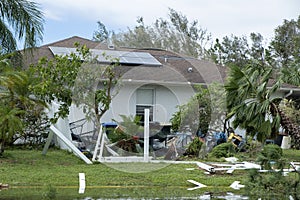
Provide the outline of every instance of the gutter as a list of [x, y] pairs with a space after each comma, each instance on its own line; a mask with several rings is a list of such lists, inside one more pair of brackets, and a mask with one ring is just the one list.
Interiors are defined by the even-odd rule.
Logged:
[[285, 99], [286, 98], [293, 94], [294, 91], [292, 90], [290, 90], [288, 94], [285, 95]]
[[141, 80], [125, 79], [121, 79], [119, 80], [123, 82], [124, 83], [129, 83], [146, 84], [151, 84], [168, 85], [192, 85], [190, 86], [197, 85], [208, 85], [204, 83], [197, 83], [186, 81], [184, 82], [183, 80], [182, 82], [176, 81], [169, 81], [153, 80]]

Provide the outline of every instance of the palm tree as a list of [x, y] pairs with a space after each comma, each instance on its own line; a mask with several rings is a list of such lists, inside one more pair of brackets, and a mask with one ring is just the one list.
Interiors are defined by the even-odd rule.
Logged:
[[4, 147], [5, 143], [11, 142], [12, 139], [14, 135], [18, 132], [22, 130], [23, 126], [22, 119], [21, 121], [20, 115], [24, 114], [25, 111], [18, 108], [16, 108], [10, 109], [12, 108], [6, 105], [0, 104], [0, 156], [2, 155], [4, 151]]
[[24, 49], [34, 47], [38, 42], [42, 41], [43, 27], [43, 21], [44, 23], [43, 15], [38, 6], [37, 3], [26, 0], [1, 0], [0, 5], [0, 41], [1, 47], [0, 52], [4, 53], [11, 52], [17, 49], [17, 40], [24, 42]]
[[234, 117], [233, 124], [235, 127], [239, 126], [246, 129], [246, 132], [253, 136], [256, 135], [260, 141], [264, 141], [267, 137], [271, 137], [278, 132], [280, 125], [284, 128], [287, 133], [293, 138], [293, 146], [298, 149], [300, 149], [300, 137], [299, 128], [293, 124], [279, 107], [279, 104], [282, 99], [273, 95], [280, 87], [282, 83], [280, 76], [271, 87], [268, 87], [268, 83], [272, 80], [273, 70], [271, 67], [263, 66], [261, 64], [253, 62], [253, 63], [244, 69], [243, 70], [236, 66], [231, 66], [229, 76], [225, 88], [227, 92], [227, 100], [228, 118]]
[[0, 79], [0, 155], [3, 153], [5, 144], [12, 143], [16, 138], [21, 136], [25, 136], [23, 130], [26, 126], [28, 116], [40, 117], [41, 112], [42, 108], [46, 107], [46, 103], [44, 101], [34, 97], [31, 88], [40, 81], [34, 76], [30, 70], [24, 71], [18, 71], [12, 70], [10, 63], [0, 60], [0, 66], [1, 70]]

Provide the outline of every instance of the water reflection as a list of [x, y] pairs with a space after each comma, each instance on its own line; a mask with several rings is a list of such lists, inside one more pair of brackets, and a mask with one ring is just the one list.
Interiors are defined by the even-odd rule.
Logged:
[[[284, 199], [295, 200], [299, 199], [296, 194], [292, 195], [284, 194], [279, 195], [277, 194], [266, 194], [246, 195], [228, 192], [217, 193], [201, 192], [196, 192], [186, 193], [186, 188], [182, 188], [182, 193], [180, 189], [164, 190], [164, 188], [155, 188], [161, 191], [165, 191], [165, 197], [157, 197], [158, 192], [153, 189], [146, 188], [144, 191], [143, 188], [131, 188], [119, 190], [121, 189], [116, 188], [105, 190], [99, 188], [95, 189], [90, 189], [84, 194], [78, 194], [78, 188], [58, 188], [48, 187], [46, 188], [9, 188], [9, 189], [0, 191], [0, 200], [38, 200], [42, 199], [47, 200], [53, 199], [60, 200], [128, 200], [146, 199], [150, 200], [171, 199], [175, 200], [190, 199], [210, 200], [217, 199], [233, 200], [260, 199], [262, 200], [267, 199], [272, 199], [279, 200]], [[134, 192], [130, 191], [132, 189], [134, 190]]]
[[193, 197], [176, 197], [156, 198], [97, 198], [87, 197], [80, 199], [75, 199], [78, 200], [109, 200], [136, 200], [140, 199], [157, 200], [169, 199], [176, 200], [185, 200], [183, 199], [192, 200], [214, 200], [218, 199], [229, 200], [245, 200], [249, 199], [266, 200], [272, 199], [273, 200], [280, 200], [285, 199], [294, 200], [298, 200], [300, 199], [296, 197], [298, 196], [286, 195], [266, 195], [262, 197], [258, 196], [249, 196], [234, 194], [230, 192], [229, 192], [224, 195], [214, 195], [207, 193], [204, 194], [199, 196]]
[[[203, 195], [192, 197], [175, 197], [157, 198], [152, 198], [156, 200], [165, 199], [169, 199], [178, 200], [187, 199], [191, 200], [195, 199], [200, 200], [210, 200], [217, 199], [234, 200], [246, 200], [250, 198], [247, 196], [239, 195], [228, 192], [224, 195], [213, 195], [210, 193], [204, 193]], [[85, 198], [79, 200], [106, 200], [108, 199], [98, 198], [85, 197]], [[120, 198], [117, 200], [135, 200], [140, 199], [142, 198]], [[148, 199], [150, 198], [145, 198]], [[151, 198], [149, 199], [151, 200]], [[112, 200], [111, 198], [110, 200]]]

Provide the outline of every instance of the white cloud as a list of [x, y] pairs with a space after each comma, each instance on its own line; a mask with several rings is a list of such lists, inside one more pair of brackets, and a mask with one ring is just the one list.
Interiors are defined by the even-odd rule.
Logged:
[[36, 0], [43, 8], [47, 19], [65, 22], [78, 20], [78, 21], [96, 25], [96, 22], [100, 20], [109, 28], [115, 30], [126, 30], [126, 27], [133, 27], [136, 23], [137, 16], [142, 16], [147, 25], [153, 23], [155, 19], [162, 18], [166, 19], [168, 16], [168, 8], [172, 8], [187, 16], [189, 20], [198, 20], [200, 25], [205, 28], [216, 37], [221, 37], [232, 34], [237, 35], [247, 35], [251, 32], [259, 32], [270, 37], [276, 27], [282, 23], [283, 19], [296, 19], [299, 14], [300, 0], [206, 0], [109, 0], [52, 0]]
[[61, 21], [62, 20], [61, 15], [60, 13], [56, 13], [51, 10], [45, 10], [44, 12], [44, 16], [48, 19], [54, 20], [57, 21]]

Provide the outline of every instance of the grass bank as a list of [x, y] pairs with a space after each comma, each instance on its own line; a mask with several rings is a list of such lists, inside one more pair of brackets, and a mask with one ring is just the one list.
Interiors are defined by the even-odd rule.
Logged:
[[[233, 181], [238, 180], [243, 184], [247, 179], [247, 174], [242, 171], [235, 171], [232, 175], [224, 174], [207, 175], [201, 170], [187, 170], [187, 168], [197, 168], [197, 166], [192, 164], [169, 165], [145, 163], [135, 163], [109, 164], [111, 165], [99, 164], [87, 165], [74, 155], [68, 152], [60, 150], [49, 150], [46, 156], [41, 154], [41, 151], [33, 150], [16, 150], [8, 150], [4, 153], [4, 157], [0, 158], [0, 182], [9, 184], [9, 189], [0, 191], [0, 199], [82, 199], [86, 197], [99, 198], [165, 198], [196, 197], [208, 191], [213, 193], [234, 192], [229, 186]], [[85, 173], [86, 179], [86, 189], [84, 194], [78, 194], [78, 173]], [[284, 156], [294, 161], [300, 161], [300, 156], [299, 151], [289, 150], [285, 150]], [[196, 180], [208, 186], [207, 188], [188, 191], [187, 188], [195, 186], [186, 181], [190, 179]], [[243, 193], [243, 189], [239, 192]], [[142, 173], [140, 171], [147, 171]]]

